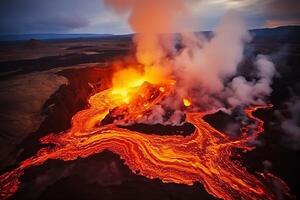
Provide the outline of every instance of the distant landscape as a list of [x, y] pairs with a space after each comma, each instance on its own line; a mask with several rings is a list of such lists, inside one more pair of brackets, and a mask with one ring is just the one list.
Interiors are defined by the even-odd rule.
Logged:
[[[88, 33], [81, 34], [79, 33], [73, 34], [51, 33], [45, 33], [41, 34], [0, 34], [0, 42], [7, 42], [24, 41], [32, 39], [41, 40], [62, 40], [75, 39], [79, 40], [90, 39], [106, 39], [119, 37], [124, 38], [128, 38], [132, 37], [132, 34], [121, 35], [107, 34]], [[268, 36], [271, 34], [276, 37], [276, 40], [283, 40], [290, 39], [294, 41], [296, 40], [300, 41], [299, 36], [300, 35], [291, 34], [295, 32], [300, 31], [300, 26], [286, 26], [284, 27], [256, 29], [254, 29], [250, 30], [250, 32], [254, 37], [258, 37], [261, 39], [268, 39]], [[203, 33], [207, 35], [207, 34], [212, 33], [209, 31], [200, 32], [203, 34]]]

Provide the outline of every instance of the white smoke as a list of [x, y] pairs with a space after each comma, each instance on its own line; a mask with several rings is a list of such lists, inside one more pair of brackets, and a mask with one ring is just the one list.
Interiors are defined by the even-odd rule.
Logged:
[[221, 93], [225, 88], [225, 81], [236, 74], [238, 66], [243, 57], [244, 44], [251, 39], [245, 25], [236, 12], [232, 11], [226, 14], [222, 19], [219, 25], [213, 33], [213, 36], [210, 40], [203, 36], [195, 34], [182, 34], [182, 42], [184, 47], [175, 58], [175, 64], [177, 75], [180, 79], [179, 86], [179, 92], [182, 92], [181, 96], [193, 96], [192, 98], [193, 102], [198, 103], [199, 99], [202, 103], [217, 106], [221, 106], [222, 104], [212, 97]]
[[208, 39], [203, 36], [191, 33], [187, 34], [182, 34], [182, 43], [184, 47], [174, 59], [176, 69], [175, 73], [179, 81], [177, 90], [181, 96], [187, 96], [191, 98], [194, 105], [198, 105], [199, 108], [202, 109], [201, 105], [205, 105], [206, 109], [221, 109], [226, 105], [230, 108], [234, 108], [238, 106], [245, 106], [251, 104], [264, 104], [265, 97], [271, 94], [272, 90], [271, 87], [272, 79], [276, 72], [274, 65], [268, 57], [263, 55], [258, 55], [253, 63], [253, 71], [257, 72], [255, 77], [250, 80], [243, 76], [237, 75], [237, 70], [244, 56], [244, 46], [251, 40], [250, 35], [244, 23], [236, 12], [230, 11], [224, 16], [219, 25], [213, 33], [212, 38]]
[[272, 90], [271, 86], [272, 80], [276, 72], [274, 65], [266, 56], [262, 55], [258, 55], [254, 63], [257, 70], [257, 79], [255, 80], [248, 81], [242, 76], [235, 77], [229, 84], [229, 85], [226, 89], [226, 95], [229, 103], [232, 107], [236, 107], [241, 105], [258, 104], [264, 104], [265, 97], [271, 94]]
[[[167, 1], [147, 0], [143, 0], [139, 1], [135, 0], [122, 1], [118, 0], [106, 0], [109, 6], [113, 7], [115, 10], [124, 9], [130, 12], [129, 23], [137, 33], [134, 40], [137, 46], [137, 57], [139, 62], [144, 64], [145, 68], [154, 66], [166, 67], [176, 81], [177, 100], [173, 98], [169, 103], [176, 112], [176, 116], [180, 116], [178, 111], [182, 111], [182, 98], [187, 98], [191, 100], [194, 109], [200, 110], [221, 109], [225, 109], [229, 110], [241, 106], [246, 106], [250, 104], [264, 104], [266, 96], [270, 95], [272, 91], [271, 86], [273, 77], [276, 73], [274, 65], [268, 57], [263, 55], [258, 55], [252, 64], [253, 71], [257, 71], [256, 76], [251, 78], [238, 75], [237, 71], [244, 57], [244, 48], [247, 43], [251, 41], [251, 37], [243, 20], [239, 17], [239, 13], [231, 10], [227, 12], [218, 25], [209, 37], [197, 33], [189, 32], [182, 32], [177, 34], [178, 41], [174, 40], [174, 34], [160, 34], [173, 32], [180, 22], [181, 30], [190, 30], [190, 28], [185, 26], [182, 20], [187, 20], [188, 26], [188, 11], [182, 0]], [[155, 107], [152, 111], [153, 116], [148, 116], [147, 119], [152, 121], [149, 123], [161, 123], [160, 115], [164, 113], [162, 110], [165, 106]], [[170, 116], [172, 122], [178, 121], [178, 117]], [[173, 106], [174, 102], [181, 101], [181, 105]], [[156, 14], [161, 17], [157, 20]], [[183, 12], [186, 16], [182, 17]], [[164, 101], [162, 105], [167, 104]], [[174, 19], [182, 19], [177, 21]]]

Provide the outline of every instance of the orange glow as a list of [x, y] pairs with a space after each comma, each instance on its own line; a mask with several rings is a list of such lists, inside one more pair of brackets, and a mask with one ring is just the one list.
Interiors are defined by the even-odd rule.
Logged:
[[112, 82], [113, 84], [112, 94], [120, 96], [120, 100], [121, 98], [124, 102], [129, 103], [130, 98], [130, 94], [134, 88], [135, 88], [141, 85], [146, 81], [146, 77], [140, 72], [132, 68], [128, 68], [117, 72], [114, 74]]
[[191, 103], [189, 99], [185, 98], [184, 97], [183, 102], [184, 106], [188, 107], [191, 106]]
[[112, 90], [112, 94], [117, 96], [121, 100], [125, 103], [129, 103], [132, 96], [131, 96], [134, 91], [145, 82], [151, 83], [154, 84], [158, 84], [164, 82], [166, 79], [166, 75], [158, 70], [160, 68], [156, 67], [148, 67], [150, 68], [146, 68], [144, 72], [138, 70], [134, 68], [128, 68], [120, 70], [115, 73], [113, 77], [112, 83], [113, 85]]
[[[245, 110], [247, 117], [257, 125], [253, 131], [253, 124], [243, 126], [241, 136], [233, 139], [214, 128], [203, 119], [204, 116], [212, 113], [192, 112], [186, 112], [186, 121], [195, 126], [195, 132], [186, 137], [180, 135], [162, 136], [155, 134], [145, 134], [121, 128], [114, 124], [98, 125], [111, 110], [115, 109], [112, 115], [122, 115], [124, 121], [141, 117], [151, 108], [173, 93], [174, 81], [161, 81], [155, 76], [150, 76], [131, 69], [126, 69], [115, 74], [112, 88], [93, 95], [89, 100], [90, 107], [77, 113], [73, 116], [71, 129], [57, 134], [49, 134], [41, 139], [42, 144], [54, 144], [54, 147], [43, 148], [35, 155], [21, 162], [17, 168], [0, 176], [0, 199], [6, 199], [12, 196], [18, 189], [20, 185], [19, 177], [24, 174], [24, 170], [32, 166], [41, 165], [49, 159], [74, 160], [78, 158], [84, 158], [107, 149], [117, 154], [122, 158], [133, 173], [137, 173], [150, 179], [158, 178], [167, 183], [174, 183], [192, 185], [196, 182], [202, 183], [208, 193], [216, 197], [228, 200], [241, 199], [275, 199], [275, 194], [262, 183], [269, 177], [273, 178], [276, 176], [251, 174], [239, 163], [230, 159], [237, 156], [237, 149], [248, 151], [254, 148], [249, 147], [249, 142], [254, 140], [263, 130], [264, 122], [253, 115], [253, 111], [269, 106], [254, 106]], [[184, 105], [188, 106], [190, 104], [187, 99]], [[126, 104], [120, 102], [124, 97]], [[289, 188], [285, 185], [287, 194]], [[122, 96], [117, 98], [116, 94]]]

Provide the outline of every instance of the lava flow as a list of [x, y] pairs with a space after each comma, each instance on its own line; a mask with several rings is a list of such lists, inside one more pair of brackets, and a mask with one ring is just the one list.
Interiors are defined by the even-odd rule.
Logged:
[[[70, 130], [56, 134], [49, 134], [41, 139], [42, 144], [55, 144], [50, 147], [41, 149], [37, 154], [21, 162], [17, 168], [0, 176], [0, 199], [7, 199], [17, 191], [20, 185], [19, 177], [23, 175], [25, 169], [42, 164], [49, 159], [74, 160], [78, 158], [84, 158], [94, 154], [99, 153], [106, 149], [120, 155], [132, 172], [151, 179], [158, 178], [166, 183], [174, 183], [192, 185], [196, 182], [201, 182], [204, 186], [208, 193], [216, 197], [226, 199], [276, 199], [275, 194], [265, 186], [264, 182], [270, 177], [274, 180], [279, 181], [288, 189], [282, 181], [274, 176], [263, 174], [252, 175], [240, 164], [232, 160], [231, 156], [237, 156], [235, 149], [240, 149], [247, 151], [252, 149], [249, 142], [254, 140], [263, 130], [263, 121], [253, 116], [253, 112], [261, 108], [266, 108], [270, 106], [254, 106], [244, 110], [252, 124], [242, 127], [242, 133], [240, 137], [233, 139], [214, 128], [203, 119], [204, 116], [214, 112], [195, 112], [188, 109], [194, 105], [187, 99], [183, 99], [186, 107], [186, 121], [193, 124], [195, 128], [194, 133], [186, 137], [180, 135], [166, 136], [160, 136], [156, 134], [145, 134], [118, 127], [115, 123], [104, 124], [100, 122], [109, 114], [118, 117], [120, 121], [126, 122], [141, 117], [151, 108], [173, 93], [174, 80], [160, 82], [144, 77], [137, 79], [135, 77], [133, 81], [127, 80], [127, 87], [114, 87], [100, 92], [90, 97], [89, 102], [90, 107], [77, 113], [72, 119], [72, 125]], [[253, 123], [257, 127], [253, 131]]]

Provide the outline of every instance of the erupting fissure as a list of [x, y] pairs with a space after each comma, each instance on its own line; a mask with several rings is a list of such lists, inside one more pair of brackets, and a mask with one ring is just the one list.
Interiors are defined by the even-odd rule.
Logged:
[[[111, 110], [118, 108], [118, 114], [123, 117], [117, 120], [125, 121], [141, 117], [154, 106], [158, 104], [173, 93], [174, 81], [159, 81], [146, 76], [141, 76], [136, 71], [120, 71], [116, 76], [123, 77], [122, 73], [134, 75], [132, 80], [126, 80], [127, 86], [122, 83], [119, 84], [120, 78], [113, 80], [114, 87], [100, 92], [90, 97], [88, 109], [78, 112], [72, 119], [71, 129], [57, 134], [49, 134], [41, 139], [42, 144], [55, 144], [50, 147], [40, 149], [37, 154], [21, 162], [18, 167], [11, 171], [4, 173], [0, 178], [0, 199], [6, 199], [14, 194], [20, 186], [19, 178], [24, 174], [24, 170], [30, 167], [40, 165], [50, 159], [59, 159], [67, 161], [87, 157], [107, 149], [119, 155], [133, 172], [151, 179], [158, 178], [166, 183], [174, 183], [192, 185], [196, 182], [201, 182], [204, 186], [208, 193], [216, 197], [226, 199], [275, 199], [275, 194], [263, 184], [270, 175], [264, 174], [251, 174], [239, 163], [230, 159], [237, 154], [235, 149], [252, 150], [249, 142], [254, 140], [263, 130], [263, 121], [252, 115], [259, 108], [266, 108], [270, 106], [251, 106], [245, 110], [247, 117], [257, 126], [253, 131], [253, 125], [244, 125], [241, 135], [234, 139], [215, 129], [202, 118], [214, 112], [196, 112], [189, 108], [194, 105], [186, 98], [182, 99], [186, 109], [186, 121], [194, 125], [195, 129], [194, 133], [186, 137], [180, 135], [162, 136], [155, 134], [145, 134], [118, 127], [115, 123], [104, 124], [100, 123]], [[288, 187], [281, 181], [287, 192]], [[279, 179], [272, 175], [273, 180]]]

